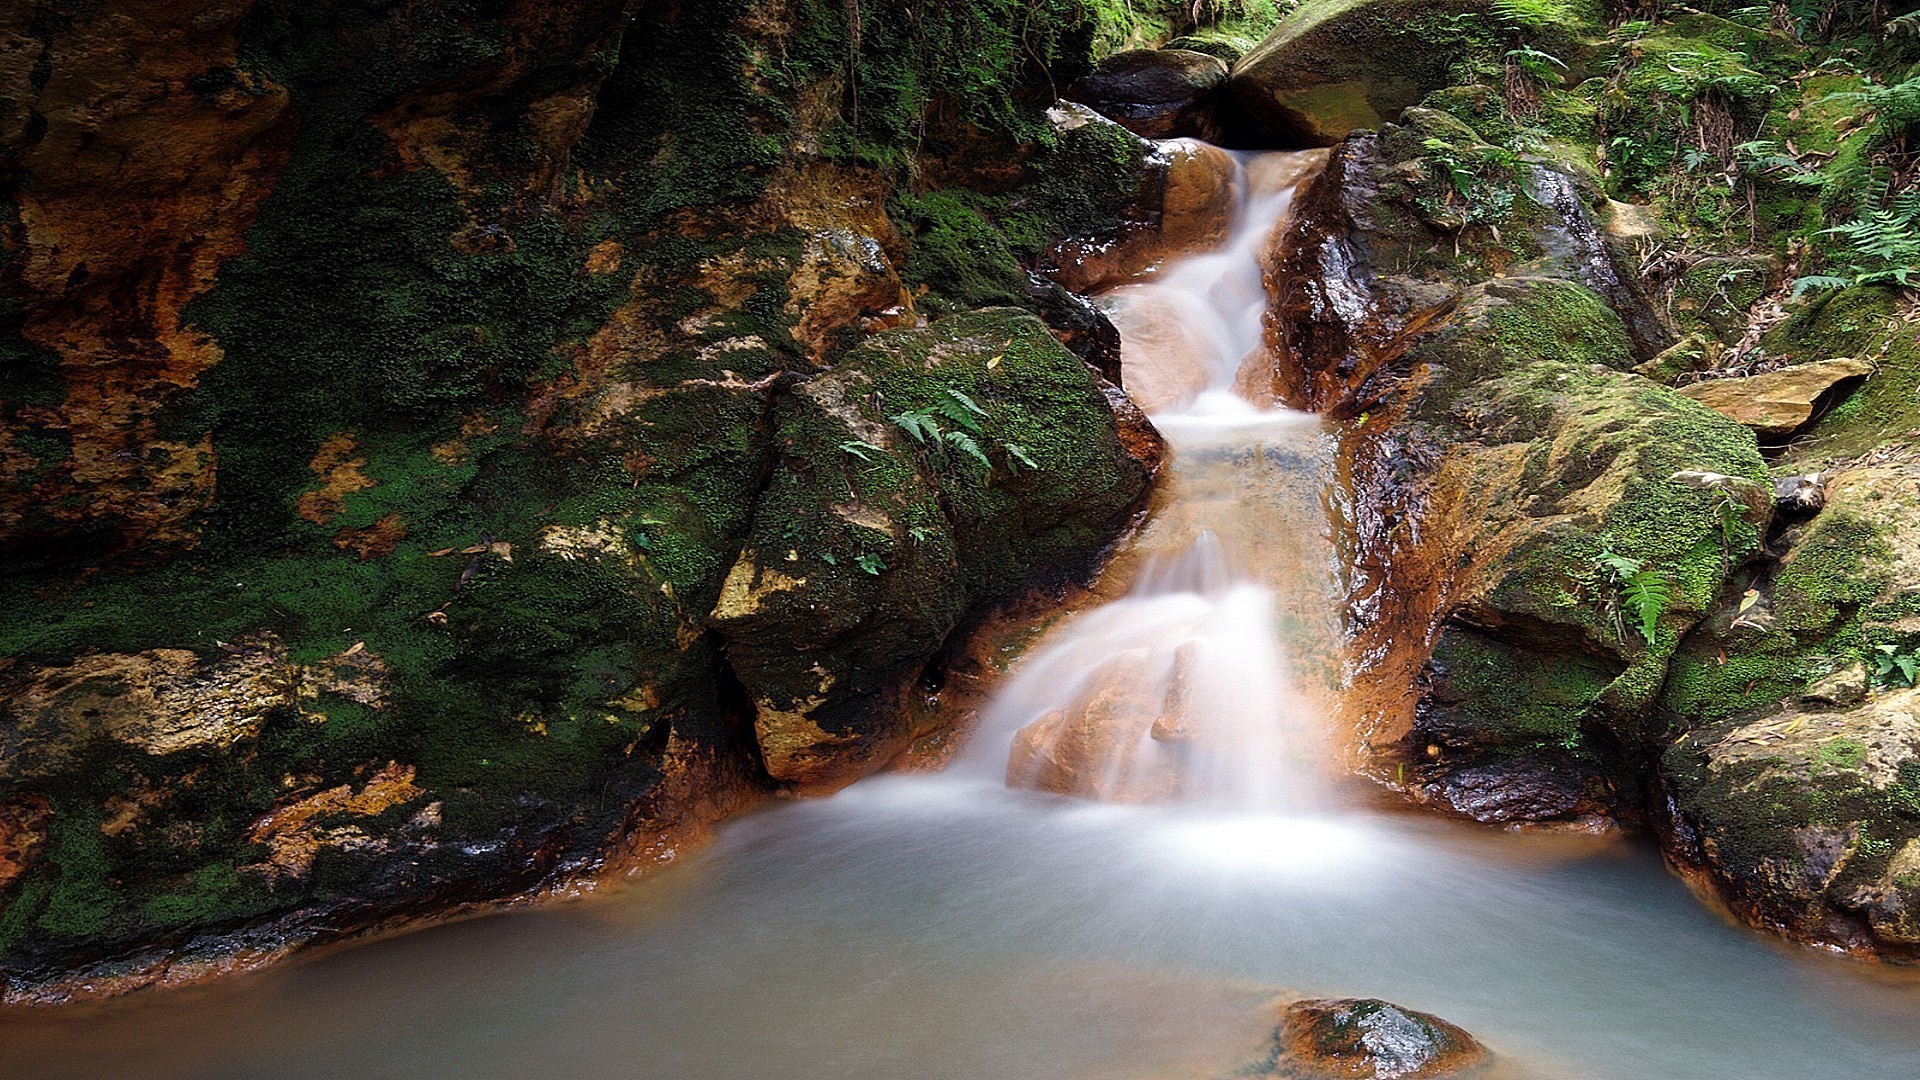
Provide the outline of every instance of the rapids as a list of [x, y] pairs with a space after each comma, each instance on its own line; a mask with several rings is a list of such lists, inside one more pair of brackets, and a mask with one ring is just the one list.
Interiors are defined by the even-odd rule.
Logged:
[[[1168, 436], [1174, 459], [1162, 507], [1111, 571], [1129, 583], [1124, 596], [1054, 626], [1010, 676], [947, 771], [873, 778], [830, 798], [786, 804], [739, 819], [669, 872], [604, 891], [594, 899], [434, 928], [195, 989], [0, 1017], [0, 1076], [202, 1080], [345, 1078], [744, 1080], [1167, 1080], [1227, 1076], [1257, 1055], [1266, 1004], [1281, 995], [1378, 996], [1464, 1025], [1499, 1055], [1493, 1076], [1593, 1080], [1920, 1077], [1920, 983], [1908, 974], [1778, 945], [1717, 918], [1635, 838], [1507, 834], [1367, 810], [1330, 776], [1327, 721], [1338, 686], [1333, 563], [1321, 502], [1328, 449], [1314, 419], [1243, 401], [1245, 359], [1260, 348], [1260, 254], [1304, 164], [1297, 154], [1246, 159], [1241, 210], [1224, 244], [1104, 298], [1128, 337], [1127, 372]], [[1066, 753], [1057, 730], [1090, 716], [1127, 718], [1125, 738], [1082, 739], [1077, 798], [1019, 787], [1035, 778], [1008, 760]], [[1117, 680], [1128, 692], [1096, 709], [1087, 702]]]

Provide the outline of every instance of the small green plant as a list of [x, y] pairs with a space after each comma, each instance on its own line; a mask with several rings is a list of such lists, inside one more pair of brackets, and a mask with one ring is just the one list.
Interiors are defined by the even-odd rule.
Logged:
[[1912, 650], [1902, 652], [1898, 646], [1889, 644], [1875, 645], [1875, 678], [1878, 683], [1887, 686], [1913, 687], [1920, 676], [1920, 653]]
[[861, 570], [870, 575], [877, 575], [886, 568], [885, 563], [879, 555], [873, 554], [862, 554], [855, 559], [856, 564]]
[[[991, 419], [991, 415], [968, 395], [952, 388], [942, 388], [942, 397], [932, 405], [890, 416], [889, 420], [909, 436], [921, 449], [930, 464], [937, 469], [948, 468], [962, 461], [978, 464], [986, 470], [985, 478], [991, 480], [994, 465], [981, 441], [988, 438], [985, 422]], [[1041, 466], [1022, 446], [1003, 442], [1008, 473], [1018, 476], [1023, 470], [1037, 471]], [[842, 444], [841, 449], [857, 454], [861, 449], [878, 450], [867, 443]]]
[[1642, 560], [1616, 554], [1609, 550], [1604, 550], [1595, 560], [1596, 567], [1606, 573], [1617, 594], [1609, 599], [1608, 606], [1617, 635], [1625, 639], [1624, 616], [1630, 615], [1635, 629], [1647, 644], [1653, 644], [1660, 618], [1666, 614], [1673, 600], [1673, 584], [1667, 576], [1646, 566]]
[[[936, 467], [951, 463], [957, 455], [978, 463], [991, 472], [992, 463], [975, 437], [985, 433], [981, 420], [989, 415], [966, 394], [950, 388], [943, 388], [944, 397], [931, 406], [891, 416], [890, 420], [932, 456]], [[955, 427], [949, 428], [942, 425], [943, 419]]]
[[879, 447], [864, 440], [850, 440], [841, 443], [838, 448], [843, 452], [855, 457], [864, 462], [870, 463], [874, 461], [873, 454], [885, 452]]
[[1563, 81], [1562, 73], [1568, 66], [1557, 57], [1549, 53], [1529, 47], [1523, 46], [1508, 50], [1504, 59], [1545, 85], [1557, 85]]

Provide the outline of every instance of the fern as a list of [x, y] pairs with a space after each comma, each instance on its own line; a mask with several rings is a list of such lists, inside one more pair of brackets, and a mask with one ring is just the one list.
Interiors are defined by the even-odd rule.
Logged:
[[1850, 277], [1829, 275], [1808, 275], [1796, 279], [1792, 284], [1791, 299], [1799, 299], [1808, 292], [1821, 291], [1832, 291], [1847, 288], [1854, 284], [1854, 279]]
[[949, 431], [943, 434], [943, 441], [948, 447], [958, 451], [991, 471], [992, 463], [976, 440], [965, 431]]
[[[1632, 616], [1635, 629], [1648, 645], [1654, 644], [1659, 621], [1671, 607], [1674, 594], [1673, 584], [1666, 575], [1646, 567], [1642, 560], [1603, 551], [1595, 560], [1597, 565], [1607, 571], [1619, 591], [1619, 601]], [[1617, 624], [1620, 609], [1616, 607], [1614, 611]]]
[[1511, 30], [1527, 30], [1553, 26], [1564, 26], [1576, 22], [1575, 14], [1563, 0], [1494, 0], [1489, 9], [1494, 19]]

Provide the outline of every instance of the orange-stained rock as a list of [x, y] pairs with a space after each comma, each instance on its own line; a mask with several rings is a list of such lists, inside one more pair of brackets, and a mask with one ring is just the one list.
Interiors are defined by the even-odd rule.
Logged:
[[[415, 767], [390, 761], [357, 789], [343, 784], [279, 807], [255, 822], [248, 834], [249, 841], [267, 846], [267, 853], [261, 868], [276, 876], [305, 878], [322, 848], [336, 847], [350, 850], [379, 842], [364, 829], [342, 818], [370, 818], [427, 793], [414, 783]], [[438, 803], [423, 807], [416, 815], [416, 824], [422, 827], [438, 824]]]
[[1325, 1077], [1346, 1080], [1407, 1080], [1468, 1075], [1487, 1062], [1489, 1052], [1470, 1033], [1436, 1016], [1408, 1009], [1377, 999], [1304, 999], [1277, 1008], [1279, 1024], [1274, 1033], [1272, 1063], [1240, 1075], [1284, 1077], [1306, 1080]]
[[[236, 66], [237, 33], [253, 5], [245, 0], [128, 0], [45, 22], [45, 38], [24, 35], [34, 4], [9, 4], [0, 31], [15, 47], [0, 49], [0, 81], [14, 110], [0, 114], [0, 133], [20, 149], [20, 185], [7, 227], [12, 255], [0, 288], [24, 296], [22, 336], [55, 355], [64, 387], [63, 399], [21, 419], [71, 442], [72, 456], [47, 468], [0, 432], [0, 547], [53, 542], [60, 532], [81, 527], [117, 535], [119, 545], [192, 543], [193, 517], [213, 496], [211, 442], [194, 434], [163, 436], [158, 416], [221, 357], [212, 339], [183, 324], [182, 311], [235, 253], [284, 160], [292, 126], [285, 90]], [[45, 126], [38, 138], [24, 138], [22, 111]]]
[[1225, 236], [1233, 205], [1234, 160], [1230, 155], [1219, 147], [1183, 137], [1162, 142], [1158, 150], [1168, 162], [1160, 228], [1161, 243], [1174, 252], [1198, 251], [1213, 247]]
[[1742, 378], [1708, 380], [1681, 387], [1678, 392], [1750, 428], [1763, 438], [1785, 438], [1810, 421], [1818, 404], [1840, 383], [1870, 375], [1874, 367], [1865, 361], [1843, 358], [1793, 366]]
[[51, 804], [44, 797], [30, 796], [0, 808], [0, 889], [6, 889], [29, 868], [45, 846], [47, 828], [52, 818]]
[[354, 437], [348, 433], [338, 433], [325, 440], [309, 462], [309, 468], [317, 477], [317, 486], [302, 494], [296, 505], [297, 514], [303, 519], [317, 525], [325, 525], [344, 510], [345, 498], [354, 492], [372, 487], [374, 482], [364, 474], [365, 459], [354, 454], [357, 447]]
[[1048, 713], [1017, 731], [1008, 756], [1007, 777], [1010, 784], [1063, 794], [1129, 802], [1165, 799], [1180, 793], [1177, 751], [1164, 744], [1182, 739], [1186, 722], [1178, 678], [1170, 686], [1142, 675], [1137, 657], [1123, 654], [1103, 665], [1088, 677], [1089, 693], [1073, 707]]
[[22, 673], [12, 685], [0, 690], [0, 717], [5, 717], [5, 739], [0, 744], [0, 777], [13, 782], [56, 775], [76, 763], [90, 740], [101, 736], [153, 757], [191, 750], [226, 753], [254, 738], [271, 711], [293, 708], [298, 671], [277, 647], [255, 647], [205, 660], [187, 649], [161, 649], [132, 654], [103, 654], [81, 658], [72, 664]]

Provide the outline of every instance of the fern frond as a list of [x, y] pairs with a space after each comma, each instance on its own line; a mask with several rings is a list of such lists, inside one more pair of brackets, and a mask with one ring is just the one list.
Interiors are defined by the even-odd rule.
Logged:
[[1673, 585], [1667, 578], [1656, 571], [1642, 570], [1626, 578], [1622, 588], [1622, 598], [1632, 613], [1643, 640], [1650, 645], [1654, 643], [1658, 620], [1669, 610], [1673, 597]]

